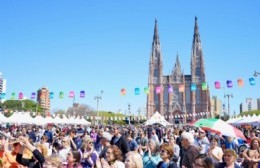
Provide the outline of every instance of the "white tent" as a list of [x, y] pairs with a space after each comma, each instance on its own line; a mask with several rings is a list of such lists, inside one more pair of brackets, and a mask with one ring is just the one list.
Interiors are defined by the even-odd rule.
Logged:
[[143, 124], [147, 125], [160, 124], [164, 126], [171, 125], [173, 124], [171, 124], [167, 121], [165, 119], [162, 115], [161, 116], [157, 110], [154, 115]]

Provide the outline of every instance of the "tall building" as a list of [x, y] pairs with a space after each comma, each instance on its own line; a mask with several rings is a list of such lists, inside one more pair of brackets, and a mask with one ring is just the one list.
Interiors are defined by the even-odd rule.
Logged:
[[[5, 78], [4, 80], [2, 73], [0, 71], [0, 101], [1, 103], [5, 101], [6, 87], [7, 82]], [[3, 94], [5, 95], [2, 95]]]
[[[175, 115], [183, 116], [182, 120], [184, 121], [194, 120], [198, 113], [205, 112], [210, 112], [210, 94], [207, 86], [207, 90], [202, 90], [202, 83], [206, 82], [203, 53], [202, 48], [198, 26], [197, 17], [195, 17], [195, 22], [193, 40], [192, 44], [191, 59], [191, 75], [185, 75], [182, 70], [178, 54], [177, 54], [175, 63], [171, 75], [163, 75], [163, 61], [160, 42], [158, 28], [158, 24], [156, 19], [155, 22], [154, 33], [153, 37], [152, 48], [149, 65], [149, 74], [148, 81], [149, 93], [147, 96], [147, 117], [149, 118], [157, 111], [162, 115], [164, 115], [168, 121]], [[196, 86], [196, 90], [194, 91], [191, 90], [191, 86]], [[179, 89], [180, 86], [184, 86], [183, 90]]]
[[260, 110], [260, 98], [258, 98], [257, 101], [257, 110]]
[[221, 116], [222, 114], [222, 102], [220, 98], [219, 100], [217, 96], [212, 96], [211, 101], [211, 117], [216, 117], [217, 115]]
[[259, 99], [246, 98], [246, 101], [241, 103], [241, 109], [240, 113], [254, 110], [258, 110], [259, 109], [258, 107]]
[[37, 91], [37, 101], [41, 107], [42, 108], [43, 108], [46, 115], [49, 114], [50, 110], [50, 98], [49, 91], [47, 87], [43, 87]]

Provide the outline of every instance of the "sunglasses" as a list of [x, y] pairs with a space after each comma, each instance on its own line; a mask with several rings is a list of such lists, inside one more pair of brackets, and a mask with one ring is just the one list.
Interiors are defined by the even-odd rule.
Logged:
[[167, 153], [167, 151], [165, 150], [160, 150], [160, 153]]

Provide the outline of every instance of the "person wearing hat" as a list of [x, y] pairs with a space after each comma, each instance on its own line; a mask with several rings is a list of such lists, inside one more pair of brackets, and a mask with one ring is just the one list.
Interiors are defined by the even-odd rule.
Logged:
[[103, 132], [100, 143], [101, 143], [102, 147], [102, 149], [99, 155], [100, 160], [102, 158], [106, 159], [106, 152], [110, 145], [110, 142], [112, 138], [112, 135], [108, 132]]

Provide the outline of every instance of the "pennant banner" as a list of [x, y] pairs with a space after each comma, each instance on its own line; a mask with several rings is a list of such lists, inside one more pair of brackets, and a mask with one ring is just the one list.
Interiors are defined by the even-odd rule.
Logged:
[[59, 98], [62, 99], [64, 98], [64, 92], [61, 91], [59, 94]]
[[185, 88], [185, 86], [186, 85], [182, 84], [180, 85], [179, 86], [179, 92], [184, 92]]
[[250, 85], [255, 85], [256, 83], [254, 78], [252, 77], [248, 79], [250, 80], [249, 81]]
[[19, 100], [23, 99], [23, 93], [21, 91], [18, 96], [18, 99], [21, 99]]
[[122, 96], [126, 95], [126, 90], [127, 89], [123, 88], [121, 90], [121, 95], [124, 95]]
[[216, 81], [215, 83], [215, 87], [216, 89], [220, 89], [221, 87], [221, 85], [219, 81]]
[[239, 79], [237, 80], [238, 84], [239, 87], [243, 87], [244, 83], [243, 79]]
[[80, 91], [80, 98], [85, 98], [85, 91]]
[[54, 98], [54, 92], [50, 92], [49, 94], [49, 98], [52, 99]]
[[191, 84], [191, 91], [195, 91], [196, 89], [196, 84]]
[[160, 94], [161, 90], [160, 86], [157, 86], [156, 89], [156, 94]]
[[227, 80], [226, 84], [227, 82], [227, 87], [230, 88], [234, 87], [233, 86], [233, 84], [231, 80]]
[[31, 99], [35, 99], [36, 98], [36, 94], [37, 93], [33, 92], [31, 94]]
[[168, 91], [169, 93], [173, 92], [173, 89], [171, 85], [168, 86]]
[[74, 91], [70, 91], [69, 94], [69, 98], [74, 98], [75, 96], [75, 95]]
[[135, 88], [135, 95], [140, 95], [140, 89], [139, 88]]
[[208, 83], [204, 82], [202, 84], [202, 90], [207, 90], [207, 84]]
[[145, 86], [144, 91], [145, 94], [149, 94], [149, 89], [150, 88], [146, 87]]

